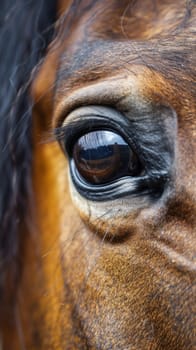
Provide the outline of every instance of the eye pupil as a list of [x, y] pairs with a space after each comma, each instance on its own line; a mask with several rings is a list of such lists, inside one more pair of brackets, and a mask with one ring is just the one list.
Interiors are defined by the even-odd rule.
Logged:
[[78, 139], [73, 148], [73, 158], [77, 169], [80, 175], [88, 182], [92, 184], [102, 184], [114, 181], [118, 178], [125, 176], [136, 176], [140, 169], [138, 158], [123, 138], [115, 132], [104, 130], [99, 131], [93, 131], [84, 135]]

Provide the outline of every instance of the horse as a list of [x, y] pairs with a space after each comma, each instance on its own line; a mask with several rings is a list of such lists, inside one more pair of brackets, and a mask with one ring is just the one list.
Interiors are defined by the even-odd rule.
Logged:
[[33, 349], [150, 350], [193, 350], [195, 345], [195, 253], [196, 183], [195, 102], [195, 29], [196, 9], [194, 0], [36, 0], [24, 1], [2, 0], [0, 16], [0, 79], [1, 83], [0, 96], [0, 175], [1, 182], [0, 199], [0, 328], [3, 350]]

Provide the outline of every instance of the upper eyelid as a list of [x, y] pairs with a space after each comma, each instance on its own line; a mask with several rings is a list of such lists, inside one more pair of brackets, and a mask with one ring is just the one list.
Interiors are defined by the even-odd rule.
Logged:
[[94, 106], [80, 107], [69, 114], [64, 120], [62, 127], [57, 129], [59, 132], [59, 140], [66, 136], [68, 148], [70, 142], [73, 142], [71, 135], [75, 137], [79, 136], [79, 129], [82, 124], [82, 131], [88, 132], [94, 129], [92, 122], [93, 119], [100, 118], [101, 122], [99, 124], [103, 130], [104, 125], [109, 125], [122, 136], [139, 157], [145, 169], [154, 172], [161, 172], [163, 168], [170, 170], [175, 154], [175, 146], [174, 142], [177, 129], [177, 117], [175, 111], [170, 107], [162, 105], [147, 106], [144, 113], [140, 114], [140, 110], [132, 110], [128, 116], [111, 107], [101, 106]]
[[75, 139], [83, 134], [91, 131], [100, 130], [108, 130], [113, 131], [117, 133], [124, 138], [131, 148], [137, 153], [138, 145], [134, 138], [134, 135], [129, 135], [125, 132], [130, 122], [121, 112], [113, 108], [104, 106], [99, 106], [94, 106], [82, 107], [74, 111], [65, 119], [61, 127], [55, 129], [55, 135], [59, 141], [63, 140], [68, 137], [71, 142], [75, 137]]
[[[130, 85], [130, 96], [134, 96], [132, 99], [134, 105], [134, 101], [138, 98], [135, 79], [135, 75], [133, 73], [133, 77], [128, 76], [130, 77], [127, 80], [127, 75], [123, 76], [123, 75], [107, 78], [107, 89], [105, 80], [97, 82], [89, 86], [85, 86], [73, 92], [71, 91], [66, 98], [63, 98], [60, 103], [56, 103], [53, 119], [53, 124], [54, 128], [62, 125], [67, 116], [76, 110], [83, 106], [96, 105], [105, 105], [116, 106], [121, 99], [127, 95], [127, 86]], [[132, 77], [134, 81], [134, 94], [132, 89]], [[126, 92], [123, 90], [126, 85]]]

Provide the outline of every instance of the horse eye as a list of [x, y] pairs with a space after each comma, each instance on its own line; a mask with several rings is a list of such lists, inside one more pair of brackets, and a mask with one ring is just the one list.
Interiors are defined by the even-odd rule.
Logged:
[[90, 132], [80, 137], [74, 145], [72, 155], [76, 168], [83, 179], [92, 184], [104, 184], [112, 181], [124, 176], [135, 176], [139, 174], [141, 169], [140, 163], [136, 155], [124, 139], [116, 133], [111, 131], [101, 130], [103, 131], [96, 131]]

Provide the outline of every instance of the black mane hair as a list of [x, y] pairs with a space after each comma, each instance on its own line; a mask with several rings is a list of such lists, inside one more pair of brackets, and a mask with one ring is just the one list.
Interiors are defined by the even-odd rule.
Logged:
[[11, 261], [14, 261], [17, 255], [20, 230], [20, 218], [25, 216], [25, 211], [27, 207], [27, 200], [30, 189], [31, 160], [32, 154], [31, 127], [32, 103], [29, 92], [29, 88], [32, 77], [32, 72], [43, 56], [46, 48], [52, 38], [54, 25], [56, 18], [56, 0], [1, 0], [0, 13], [0, 96], [0, 295], [3, 282], [3, 273], [9, 265]]

